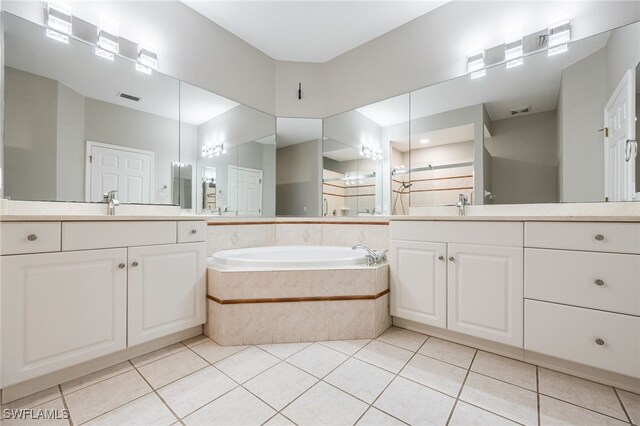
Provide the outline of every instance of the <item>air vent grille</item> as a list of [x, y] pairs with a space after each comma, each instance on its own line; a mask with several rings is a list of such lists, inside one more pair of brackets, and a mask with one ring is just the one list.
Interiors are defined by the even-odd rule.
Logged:
[[527, 113], [529, 113], [531, 109], [531, 106], [528, 106], [528, 107], [520, 109], [511, 110], [510, 112], [512, 116]]
[[121, 92], [118, 92], [117, 96], [122, 98], [136, 102], [140, 102], [142, 99], [143, 98], [139, 97], [125, 93]]

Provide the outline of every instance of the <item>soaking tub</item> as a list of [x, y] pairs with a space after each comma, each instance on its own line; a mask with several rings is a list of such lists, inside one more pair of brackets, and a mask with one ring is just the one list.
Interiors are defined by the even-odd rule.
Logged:
[[344, 267], [363, 266], [367, 264], [366, 251], [361, 249], [354, 250], [350, 247], [318, 246], [278, 246], [274, 247], [261, 247], [230, 250], [219, 252], [209, 258], [209, 266], [225, 268], [262, 270], [267, 269], [327, 269]]
[[205, 333], [220, 345], [241, 345], [348, 339], [374, 339], [391, 325], [389, 310], [389, 272], [387, 263], [367, 266], [366, 250], [347, 247], [313, 246], [279, 246], [229, 250], [216, 253], [208, 259], [208, 321], [204, 328]]

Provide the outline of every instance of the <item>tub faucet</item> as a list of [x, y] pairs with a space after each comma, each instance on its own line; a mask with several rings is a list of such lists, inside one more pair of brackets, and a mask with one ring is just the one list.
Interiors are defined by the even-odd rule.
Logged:
[[352, 250], [356, 250], [361, 249], [365, 250], [369, 253], [366, 255], [367, 263], [368, 265], [379, 264], [387, 260], [387, 251], [381, 253], [371, 249], [363, 245], [356, 245], [352, 247]]
[[463, 194], [459, 194], [459, 199], [456, 205], [458, 208], [458, 216], [465, 216], [465, 206], [469, 204], [468, 201], [467, 197]]
[[107, 215], [115, 215], [115, 207], [119, 205], [119, 201], [116, 198], [118, 191], [116, 190], [112, 190], [102, 195], [104, 196], [103, 197], [103, 201], [107, 203], [108, 204], [107, 209]]

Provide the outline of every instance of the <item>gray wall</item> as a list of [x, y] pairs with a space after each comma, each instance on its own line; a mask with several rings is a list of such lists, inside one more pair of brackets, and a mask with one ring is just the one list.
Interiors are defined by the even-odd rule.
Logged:
[[492, 122], [492, 136], [486, 139], [486, 145], [492, 157], [491, 166], [491, 181], [492, 191], [496, 197], [493, 204], [552, 203], [557, 201], [557, 123], [556, 110], [513, 117]]
[[276, 216], [321, 216], [320, 194], [322, 177], [321, 156], [321, 140], [313, 140], [281, 148], [276, 151]]
[[84, 200], [85, 172], [85, 97], [58, 82], [57, 154], [57, 175], [56, 179], [57, 187], [56, 199], [60, 201], [79, 201]]

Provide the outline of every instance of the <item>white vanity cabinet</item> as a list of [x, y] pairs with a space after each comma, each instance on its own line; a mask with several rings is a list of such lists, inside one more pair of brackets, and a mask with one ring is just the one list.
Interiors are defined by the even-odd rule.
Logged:
[[206, 322], [206, 275], [204, 271], [206, 261], [204, 243], [187, 243], [183, 244], [137, 247], [129, 248], [129, 262], [128, 285], [128, 345], [135, 345], [161, 337]]
[[1, 287], [2, 351], [1, 364], [3, 387], [14, 385], [201, 325], [206, 322], [206, 269], [205, 246], [206, 222], [202, 221], [108, 221], [17, 222], [0, 224], [3, 241], [7, 245], [1, 258]]
[[6, 256], [2, 260], [2, 371], [3, 385], [7, 386], [126, 348], [127, 268], [127, 248], [115, 249]]
[[427, 325], [443, 328], [509, 345], [523, 347], [523, 312], [522, 308], [523, 288], [523, 223], [424, 221], [391, 221], [390, 228], [391, 315], [395, 317]]

